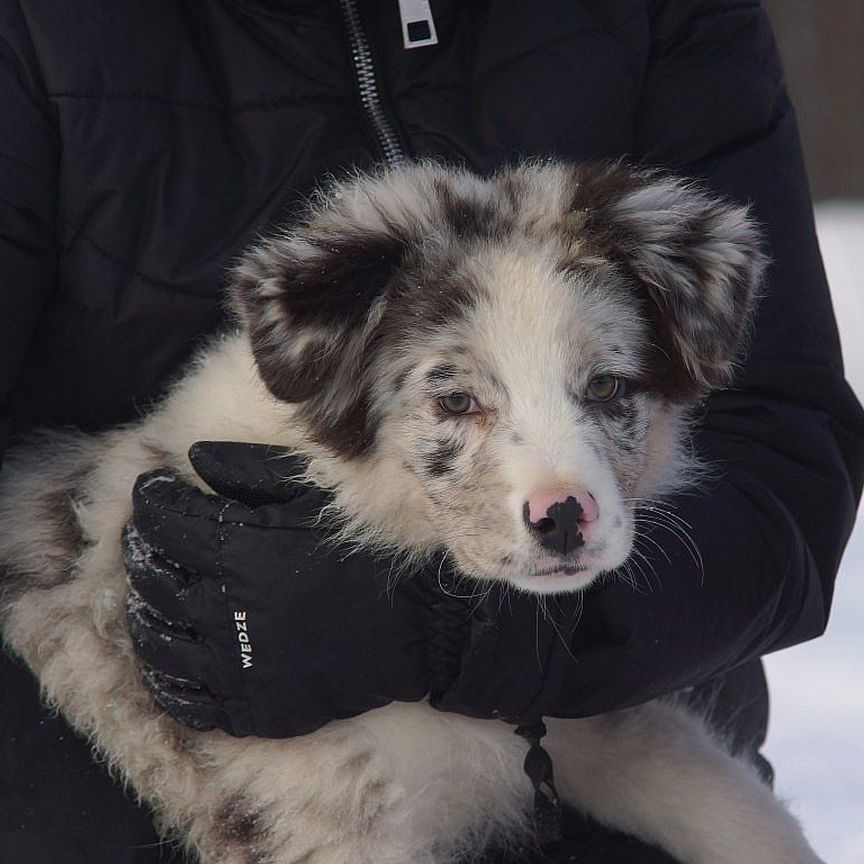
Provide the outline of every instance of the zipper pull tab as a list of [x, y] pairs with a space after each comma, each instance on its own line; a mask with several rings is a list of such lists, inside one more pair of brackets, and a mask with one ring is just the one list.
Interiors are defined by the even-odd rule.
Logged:
[[409, 49], [439, 44], [434, 21], [428, 0], [399, 0], [399, 7], [402, 26], [404, 47]]

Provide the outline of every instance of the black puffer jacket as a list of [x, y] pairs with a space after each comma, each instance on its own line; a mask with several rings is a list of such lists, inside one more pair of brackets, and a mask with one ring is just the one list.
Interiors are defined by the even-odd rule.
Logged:
[[[795, 126], [767, 22], [756, 2], [608, 0], [432, 0], [439, 45], [405, 50], [396, 0], [358, 0], [359, 18], [344, 14], [349, 0], [77, 0], [0, 0], [0, 408], [4, 446], [34, 426], [68, 424], [94, 429], [132, 418], [157, 396], [203, 336], [220, 326], [225, 267], [255, 234], [286, 218], [322, 174], [381, 161], [383, 149], [463, 161], [482, 172], [520, 156], [542, 155], [578, 160], [624, 156], [701, 178], [718, 192], [751, 202], [768, 231], [774, 263], [751, 349], [736, 390], [710, 400], [698, 445], [725, 470], [711, 496], [682, 503], [706, 564], [704, 586], [685, 554], [658, 575], [665, 589], [643, 600], [636, 618], [617, 620], [614, 599], [584, 618], [579, 670], [564, 651], [550, 646], [548, 679], [537, 701], [558, 714], [591, 710], [567, 703], [569, 681], [597, 677], [598, 707], [627, 703], [715, 677], [765, 652], [818, 635], [825, 626], [839, 556], [852, 523], [864, 466], [864, 423], [843, 378], [836, 331], [817, 248]], [[0, 861], [124, 864], [168, 859], [171, 849], [157, 846], [146, 816], [123, 798], [59, 719], [41, 716], [27, 673], [3, 659], [0, 743]], [[361, 22], [366, 34], [386, 131], [376, 127], [361, 100], [349, 21]], [[641, 646], [631, 669], [592, 668], [591, 644], [624, 638]], [[503, 679], [480, 669], [472, 685], [494, 687]], [[454, 695], [470, 707], [471, 692]]]

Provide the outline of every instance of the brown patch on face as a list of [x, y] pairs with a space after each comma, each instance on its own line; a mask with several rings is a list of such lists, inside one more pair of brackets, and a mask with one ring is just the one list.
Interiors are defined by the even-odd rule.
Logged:
[[593, 412], [594, 421], [603, 428], [604, 442], [601, 452], [609, 462], [620, 488], [625, 494], [629, 493], [642, 471], [645, 442], [649, 430], [650, 418], [645, 407], [640, 401], [644, 398], [632, 393], [607, 405], [599, 406]]
[[666, 337], [668, 330], [652, 314], [651, 323], [652, 339], [645, 356], [643, 376], [640, 385], [643, 389], [660, 394], [668, 403], [680, 405], [696, 404], [707, 395], [708, 389], [697, 382], [683, 364], [671, 354], [672, 349], [663, 345], [668, 345]]
[[374, 431], [369, 420], [369, 386], [363, 386], [350, 400], [342, 405], [338, 419], [334, 420], [314, 399], [301, 406], [300, 412], [309, 426], [313, 440], [340, 456], [350, 459], [362, 457], [374, 444]]
[[420, 332], [434, 332], [447, 325], [462, 318], [476, 306], [478, 300], [487, 296], [487, 291], [473, 280], [457, 273], [464, 256], [444, 253], [439, 256], [430, 256], [418, 270], [406, 273], [397, 286], [397, 295], [388, 311], [387, 320], [382, 322], [378, 335], [392, 337]]

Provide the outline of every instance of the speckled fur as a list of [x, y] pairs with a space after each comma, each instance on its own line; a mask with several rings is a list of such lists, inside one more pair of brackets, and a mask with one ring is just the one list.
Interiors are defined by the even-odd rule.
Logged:
[[[44, 694], [93, 745], [117, 775], [154, 808], [161, 832], [194, 848], [206, 864], [440, 864], [504, 838], [526, 839], [531, 790], [521, 768], [525, 745], [505, 724], [437, 713], [424, 704], [392, 705], [291, 741], [243, 739], [185, 729], [160, 712], [142, 685], [124, 621], [127, 587], [118, 541], [130, 511], [129, 492], [137, 475], [167, 462], [197, 483], [184, 454], [199, 439], [253, 440], [290, 446], [309, 457], [308, 479], [333, 490], [343, 536], [418, 558], [443, 544], [474, 579], [506, 579], [521, 589], [547, 594], [557, 587], [528, 577], [538, 553], [520, 520], [525, 497], [543, 484], [578, 483], [595, 493], [604, 520], [590, 566], [557, 589], [576, 590], [626, 559], [632, 545], [632, 498], [666, 492], [687, 478], [683, 444], [687, 409], [709, 388], [729, 381], [764, 262], [747, 211], [715, 200], [677, 180], [620, 166], [582, 167], [530, 164], [487, 180], [427, 163], [349, 180], [326, 191], [302, 224], [251, 249], [236, 272], [233, 299], [242, 330], [213, 341], [161, 406], [139, 423], [95, 437], [57, 433], [9, 455], [0, 486], [0, 568], [3, 637], [39, 677]], [[549, 722], [548, 745], [563, 796], [601, 820], [663, 846], [687, 864], [816, 864], [798, 828], [748, 766], [726, 754], [700, 720], [673, 704], [657, 702], [611, 717]], [[610, 369], [633, 385], [614, 410], [597, 411], [584, 401], [586, 381]], [[475, 394], [485, 410], [471, 419], [441, 417], [437, 399], [454, 389]]]

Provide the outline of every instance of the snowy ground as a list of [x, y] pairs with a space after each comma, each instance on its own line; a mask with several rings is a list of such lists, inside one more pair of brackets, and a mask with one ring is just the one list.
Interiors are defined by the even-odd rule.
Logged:
[[[862, 864], [864, 860], [864, 517], [860, 519], [847, 551], [838, 581], [830, 627], [823, 638], [766, 658], [772, 697], [772, 721], [766, 753], [776, 768], [778, 792], [790, 802], [792, 810], [801, 819], [817, 852], [830, 864]], [[817, 208], [819, 235], [843, 343], [847, 376], [860, 398], [864, 399], [864, 204], [827, 203]]]

